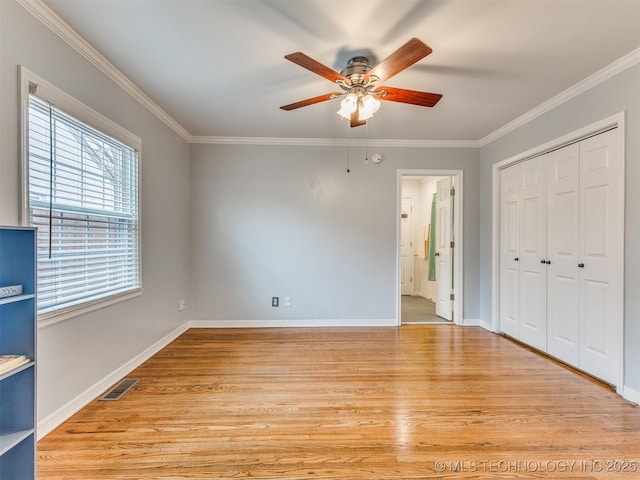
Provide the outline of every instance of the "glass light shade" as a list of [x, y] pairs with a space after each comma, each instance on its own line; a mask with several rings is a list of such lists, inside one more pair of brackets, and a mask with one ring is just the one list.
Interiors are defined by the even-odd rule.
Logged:
[[337, 113], [344, 118], [349, 119], [351, 115], [357, 108], [358, 103], [358, 99], [356, 95], [352, 93], [350, 93], [341, 101], [340, 108]]
[[367, 95], [363, 98], [362, 102], [363, 106], [367, 111], [371, 111], [373, 115], [374, 114], [378, 111], [381, 105], [381, 102], [371, 95]]
[[371, 95], [366, 95], [362, 100], [361, 105], [359, 109], [359, 120], [366, 120], [370, 118], [380, 109], [381, 102]]
[[358, 120], [365, 121], [363, 120], [367, 120], [372, 117], [373, 117], [373, 112], [370, 110], [368, 110], [361, 106], [358, 111]]

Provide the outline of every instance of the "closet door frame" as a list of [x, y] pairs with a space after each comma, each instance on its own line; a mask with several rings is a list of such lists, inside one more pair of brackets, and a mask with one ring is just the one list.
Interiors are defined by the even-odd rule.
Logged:
[[492, 312], [491, 324], [483, 326], [496, 333], [500, 332], [500, 212], [501, 170], [509, 166], [543, 154], [600, 133], [617, 128], [619, 151], [621, 159], [620, 178], [620, 186], [618, 200], [621, 206], [619, 214], [619, 243], [618, 248], [619, 256], [618, 263], [620, 267], [618, 274], [618, 280], [620, 287], [617, 293], [617, 302], [620, 307], [618, 315], [614, 320], [618, 339], [619, 363], [617, 379], [615, 383], [617, 393], [622, 395], [624, 390], [624, 254], [625, 184], [624, 180], [626, 167], [625, 148], [625, 113], [621, 112], [597, 122], [506, 159], [493, 164], [492, 175]]

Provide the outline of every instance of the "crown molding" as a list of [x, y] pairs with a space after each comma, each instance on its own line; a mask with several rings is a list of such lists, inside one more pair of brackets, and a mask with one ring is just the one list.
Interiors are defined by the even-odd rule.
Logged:
[[40, 0], [15, 0], [25, 9], [66, 42], [92, 64], [188, 143], [206, 144], [251, 145], [304, 146], [348, 146], [435, 148], [481, 148], [509, 133], [629, 68], [640, 63], [640, 47], [517, 118], [479, 140], [436, 140], [364, 139], [296, 138], [201, 136], [193, 136], [103, 56], [56, 14]]
[[94, 66], [120, 87], [187, 142], [191, 142], [191, 136], [188, 131], [177, 122], [150, 98], [101, 54], [56, 14], [40, 0], [15, 0], [19, 4], [72, 47]]
[[478, 141], [479, 146], [482, 147], [513, 131], [540, 116], [567, 102], [575, 97], [600, 84], [626, 70], [640, 63], [640, 47], [617, 60], [569, 88], [526, 113], [496, 130]]
[[478, 148], [480, 144], [476, 141], [443, 140], [383, 139], [350, 139], [346, 138], [342, 139], [330, 138], [291, 138], [269, 137], [235, 137], [213, 136], [193, 136], [190, 143], [199, 144], [241, 145], [284, 146], [313, 146], [336, 147], [348, 146], [379, 147], [432, 148]]

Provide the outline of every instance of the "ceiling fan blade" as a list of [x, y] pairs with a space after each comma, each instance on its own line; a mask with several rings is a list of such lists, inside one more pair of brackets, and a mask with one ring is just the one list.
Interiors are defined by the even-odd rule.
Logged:
[[384, 100], [429, 107], [434, 107], [443, 96], [440, 94], [403, 89], [391, 87], [382, 86], [377, 88], [375, 92], [380, 94], [379, 98]]
[[350, 121], [350, 127], [355, 127], [363, 125], [367, 124], [366, 120], [360, 120], [359, 118], [359, 114], [358, 109], [351, 114]]
[[339, 79], [349, 85], [351, 83], [348, 78], [322, 64], [301, 52], [297, 52], [286, 55], [284, 58], [308, 70], [321, 76], [334, 83]]
[[377, 76], [380, 82], [384, 81], [399, 73], [431, 53], [432, 49], [420, 40], [416, 38], [413, 38], [390, 55], [368, 72], [365, 74], [364, 81], [367, 82], [371, 76]]
[[302, 107], [314, 104], [333, 99], [343, 94], [337, 92], [330, 93], [307, 99], [280, 107], [281, 109], [289, 111]]

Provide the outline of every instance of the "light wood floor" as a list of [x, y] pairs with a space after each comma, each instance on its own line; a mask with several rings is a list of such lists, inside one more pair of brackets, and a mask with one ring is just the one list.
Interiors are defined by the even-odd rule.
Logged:
[[304, 329], [191, 329], [131, 374], [141, 381], [118, 402], [94, 401], [38, 443], [38, 478], [78, 480], [125, 479], [223, 479], [237, 478], [294, 479], [537, 478], [570, 479], [609, 478], [640, 478], [640, 410], [602, 385], [506, 339], [478, 328], [441, 325], [409, 325], [398, 328]]

